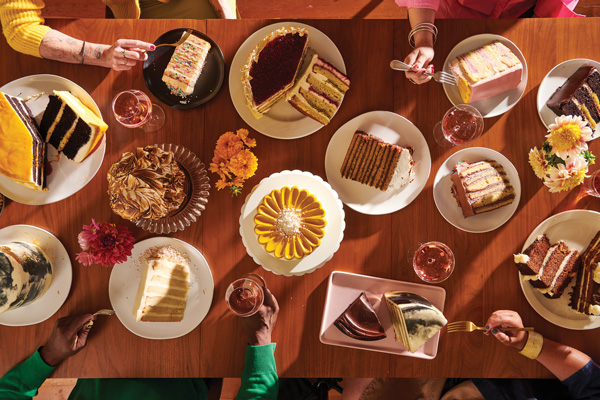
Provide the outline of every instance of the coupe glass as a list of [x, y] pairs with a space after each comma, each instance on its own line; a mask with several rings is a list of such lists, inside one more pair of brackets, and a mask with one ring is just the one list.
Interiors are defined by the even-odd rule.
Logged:
[[151, 102], [148, 96], [144, 92], [133, 89], [118, 93], [114, 98], [112, 104], [112, 109], [117, 121], [127, 128], [136, 128], [140, 127], [145, 132], [153, 132], [161, 128], [165, 122], [165, 114], [163, 109], [156, 104]]
[[266, 288], [266, 286], [263, 278], [255, 274], [248, 274], [230, 284], [226, 292], [225, 299], [230, 310], [236, 315], [242, 317], [247, 317], [253, 315], [259, 310], [263, 303], [264, 299], [264, 292], [263, 287]]
[[591, 196], [596, 197], [600, 197], [600, 170], [596, 170], [591, 176], [587, 178], [582, 182], [578, 196], [576, 202], [586, 197]]
[[432, 241], [433, 242], [420, 243], [414, 252], [409, 251], [409, 262], [411, 262], [416, 273], [423, 281], [430, 283], [439, 283], [445, 280], [452, 274], [455, 263], [455, 259], [453, 253], [448, 246], [440, 242]]
[[436, 124], [433, 132], [434, 138], [438, 144], [444, 147], [450, 147], [465, 144], [479, 137], [483, 131], [484, 124], [482, 114], [475, 108], [466, 104], [462, 104], [453, 107], [448, 110], [441, 121]]

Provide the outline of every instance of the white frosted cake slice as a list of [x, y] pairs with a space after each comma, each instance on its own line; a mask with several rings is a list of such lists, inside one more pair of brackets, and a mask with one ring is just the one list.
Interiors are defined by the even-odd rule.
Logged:
[[190, 281], [190, 270], [189, 263], [183, 255], [170, 246], [150, 248], [144, 255], [145, 261], [144, 269], [134, 304], [133, 313], [137, 321], [166, 322], [178, 322], [182, 320], [185, 311]]
[[394, 327], [396, 341], [400, 342], [413, 354], [420, 348], [440, 330], [446, 325], [447, 321], [442, 312], [435, 307], [427, 299], [413, 293], [401, 291], [394, 291], [385, 293], [386, 304], [390, 313], [392, 323]]
[[166, 83], [172, 94], [182, 97], [186, 97], [193, 93], [194, 88], [204, 66], [206, 58], [211, 47], [210, 43], [191, 34], [182, 45], [177, 46], [163, 74], [162, 80]]

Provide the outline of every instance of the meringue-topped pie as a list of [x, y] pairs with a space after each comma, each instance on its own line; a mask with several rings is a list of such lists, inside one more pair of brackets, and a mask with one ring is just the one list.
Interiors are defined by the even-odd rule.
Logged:
[[301, 189], [295, 186], [291, 188], [286, 186], [280, 189], [276, 189], [266, 196], [258, 207], [254, 220], [255, 224], [254, 232], [258, 235], [258, 242], [264, 246], [265, 250], [277, 258], [288, 260], [301, 259], [315, 250], [320, 244], [325, 232], [326, 221], [324, 209], [316, 197], [305, 189]]

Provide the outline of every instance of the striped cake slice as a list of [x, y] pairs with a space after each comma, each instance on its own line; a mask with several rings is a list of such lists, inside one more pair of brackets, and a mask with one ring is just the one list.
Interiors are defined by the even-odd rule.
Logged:
[[340, 171], [343, 178], [350, 179], [376, 188], [385, 192], [391, 185], [396, 189], [412, 181], [414, 174], [413, 168], [414, 164], [412, 157], [413, 149], [409, 147], [403, 147], [385, 142], [380, 138], [361, 131], [355, 131]]
[[191, 34], [183, 43], [177, 46], [162, 76], [162, 80], [173, 94], [180, 97], [185, 97], [191, 95], [204, 66], [206, 58], [211, 48], [211, 43]]
[[600, 230], [592, 240], [581, 256], [582, 264], [577, 277], [575, 286], [571, 295], [571, 299], [570, 306], [579, 313], [600, 316]]
[[133, 310], [136, 321], [165, 322], [177, 322], [182, 320], [185, 311], [190, 281], [190, 267], [185, 257], [171, 246], [151, 248], [144, 254], [145, 262], [144, 271], [140, 283]]
[[452, 192], [462, 210], [465, 217], [469, 217], [475, 215], [494, 210], [512, 203], [515, 197], [515, 192], [508, 178], [504, 169], [500, 164], [493, 160], [486, 160], [470, 164], [465, 162], [461, 162], [455, 165], [451, 176], [452, 186]]

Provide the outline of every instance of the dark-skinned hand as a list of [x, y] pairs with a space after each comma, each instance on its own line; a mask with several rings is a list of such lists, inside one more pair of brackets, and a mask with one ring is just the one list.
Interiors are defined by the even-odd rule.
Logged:
[[57, 320], [52, 333], [49, 339], [39, 352], [42, 358], [49, 366], [55, 366], [67, 358], [77, 353], [85, 347], [88, 335], [92, 325], [92, 314], [86, 314], [82, 315], [78, 315], [61, 318]]
[[263, 286], [264, 292], [264, 302], [260, 309], [254, 314], [248, 317], [242, 317], [242, 324], [248, 336], [248, 343], [252, 346], [266, 345], [271, 343], [271, 332], [276, 322], [279, 310], [279, 306], [277, 300], [267, 288]]

